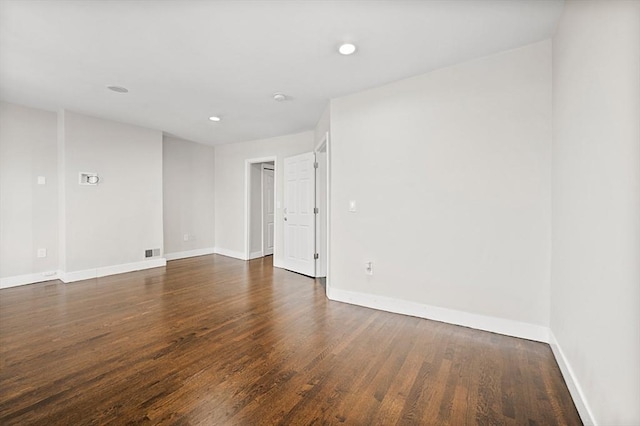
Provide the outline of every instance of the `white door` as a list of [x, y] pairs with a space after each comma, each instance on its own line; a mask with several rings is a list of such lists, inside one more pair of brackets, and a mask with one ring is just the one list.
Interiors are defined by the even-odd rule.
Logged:
[[265, 256], [273, 254], [274, 238], [274, 171], [271, 169], [265, 168], [263, 164], [263, 203], [263, 252]]
[[284, 267], [289, 270], [313, 277], [315, 276], [315, 216], [314, 212], [315, 204], [315, 154], [313, 152], [286, 158], [284, 162], [285, 187], [284, 194]]

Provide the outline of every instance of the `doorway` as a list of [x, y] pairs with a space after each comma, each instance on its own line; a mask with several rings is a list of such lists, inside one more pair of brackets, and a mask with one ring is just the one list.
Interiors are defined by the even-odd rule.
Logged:
[[314, 151], [284, 158], [284, 194], [283, 217], [284, 234], [283, 267], [288, 270], [312, 277], [316, 277], [316, 264], [318, 257], [316, 250], [316, 220], [317, 212], [315, 195], [316, 165]]
[[274, 162], [261, 164], [262, 168], [261, 172], [262, 180], [262, 196], [261, 200], [262, 212], [262, 238], [263, 256], [273, 255], [274, 250], [275, 232], [275, 185]]
[[245, 255], [247, 260], [273, 255], [275, 250], [275, 241], [276, 229], [275, 214], [276, 198], [275, 175], [276, 163], [273, 157], [267, 158], [246, 160], [246, 196]]
[[328, 131], [314, 151], [285, 158], [283, 163], [284, 179], [284, 223], [283, 268], [315, 278], [325, 278], [324, 282], [328, 292], [329, 288], [328, 280], [330, 269], [330, 166], [329, 161], [330, 157], [329, 136]]

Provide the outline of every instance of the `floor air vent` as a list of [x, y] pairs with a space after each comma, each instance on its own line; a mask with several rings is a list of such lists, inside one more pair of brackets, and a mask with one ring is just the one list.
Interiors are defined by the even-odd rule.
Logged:
[[160, 256], [160, 249], [158, 248], [154, 249], [149, 249], [145, 250], [145, 258]]

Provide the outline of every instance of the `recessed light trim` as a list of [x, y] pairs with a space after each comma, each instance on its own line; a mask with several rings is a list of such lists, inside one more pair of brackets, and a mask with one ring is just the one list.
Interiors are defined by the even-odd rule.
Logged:
[[108, 89], [115, 92], [120, 93], [128, 93], [129, 91], [127, 88], [119, 86], [107, 86]]
[[338, 49], [339, 53], [346, 56], [355, 53], [356, 49], [357, 49], [355, 45], [351, 43], [345, 43], [341, 45], [340, 45]]
[[221, 118], [218, 116], [210, 116], [209, 119], [210, 121], [217, 122], [221, 121]]
[[276, 93], [273, 95], [273, 99], [278, 102], [281, 102], [287, 100], [287, 96], [285, 94], [281, 93]]

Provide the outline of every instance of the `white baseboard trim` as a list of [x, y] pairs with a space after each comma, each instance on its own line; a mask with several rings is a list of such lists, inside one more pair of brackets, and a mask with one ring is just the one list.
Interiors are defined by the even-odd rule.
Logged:
[[141, 270], [166, 266], [166, 258], [156, 258], [143, 261], [97, 268], [78, 271], [66, 272], [59, 272], [59, 279], [66, 283], [102, 277]]
[[248, 260], [256, 259], [257, 258], [264, 257], [264, 255], [262, 251], [257, 251], [255, 252], [251, 252]]
[[200, 256], [207, 255], [215, 253], [215, 249], [213, 247], [209, 248], [197, 249], [186, 251], [177, 252], [171, 253], [165, 253], [165, 259], [168, 261]]
[[47, 272], [28, 274], [18, 276], [6, 277], [0, 279], [0, 289], [8, 288], [18, 286], [25, 285], [42, 282], [58, 279], [58, 271], [47, 271]]
[[549, 343], [565, 381], [578, 412], [584, 425], [589, 426], [593, 426], [597, 425], [595, 419], [579, 383], [574, 373], [572, 368], [554, 335], [550, 329], [549, 334]]
[[245, 253], [240, 252], [217, 247], [215, 248], [214, 249], [214, 253], [229, 257], [230, 257], [242, 260], [247, 260], [246, 257]]
[[525, 339], [548, 343], [549, 335], [547, 327], [500, 318], [470, 313], [387, 297], [338, 289], [327, 286], [327, 297], [331, 300], [407, 315], [448, 323]]

